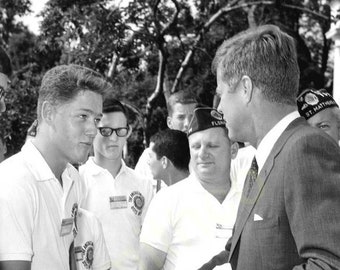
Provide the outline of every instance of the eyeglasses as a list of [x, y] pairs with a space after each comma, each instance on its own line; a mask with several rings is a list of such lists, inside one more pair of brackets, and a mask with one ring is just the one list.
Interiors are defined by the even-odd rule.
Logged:
[[100, 127], [98, 128], [100, 133], [103, 137], [107, 137], [111, 136], [114, 131], [118, 137], [123, 137], [127, 136], [129, 129], [128, 127], [115, 128], [105, 127]]

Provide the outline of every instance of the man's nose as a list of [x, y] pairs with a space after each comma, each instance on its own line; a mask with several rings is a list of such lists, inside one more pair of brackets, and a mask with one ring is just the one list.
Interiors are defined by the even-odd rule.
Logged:
[[189, 126], [191, 119], [191, 117], [186, 117], [184, 121], [184, 127], [187, 129]]
[[206, 147], [201, 147], [198, 154], [200, 158], [205, 159], [203, 158], [207, 157], [208, 153]]
[[96, 125], [93, 121], [93, 123], [89, 123], [86, 130], [86, 135], [87, 135], [94, 138], [97, 134], [98, 130]]
[[217, 107], [217, 111], [222, 112], [221, 103], [219, 103]]
[[117, 141], [118, 139], [118, 137], [115, 131], [113, 131], [113, 133], [109, 136], [109, 140], [113, 141]]

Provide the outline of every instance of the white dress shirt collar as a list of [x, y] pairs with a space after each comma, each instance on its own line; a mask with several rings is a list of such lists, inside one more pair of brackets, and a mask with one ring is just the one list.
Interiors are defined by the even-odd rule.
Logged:
[[255, 155], [258, 166], [258, 172], [259, 174], [261, 170], [273, 147], [276, 142], [291, 122], [300, 117], [298, 111], [293, 111], [295, 112], [290, 113], [280, 120], [264, 137], [261, 141], [257, 148], [256, 153]]

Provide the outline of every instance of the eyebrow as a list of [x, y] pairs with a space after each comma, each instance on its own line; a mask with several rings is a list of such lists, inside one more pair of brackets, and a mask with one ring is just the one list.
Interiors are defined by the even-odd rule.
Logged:
[[[97, 114], [92, 110], [84, 108], [80, 108], [77, 110], [82, 111], [83, 111], [93, 114]], [[100, 113], [99, 116], [103, 116], [103, 113]]]

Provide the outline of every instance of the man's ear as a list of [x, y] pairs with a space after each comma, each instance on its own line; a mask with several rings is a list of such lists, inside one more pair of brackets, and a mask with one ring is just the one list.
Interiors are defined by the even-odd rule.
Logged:
[[167, 125], [169, 129], [172, 129], [172, 118], [169, 116], [167, 116]]
[[167, 157], [165, 156], [164, 155], [161, 159], [162, 168], [165, 169], [168, 167], [168, 163], [169, 161]]
[[239, 144], [237, 142], [233, 142], [231, 145], [230, 149], [231, 151], [231, 159], [235, 159], [237, 155], [239, 148]]
[[49, 101], [45, 101], [42, 103], [41, 110], [41, 116], [42, 118], [45, 122], [50, 123], [53, 121], [56, 111], [56, 107], [52, 105]]
[[241, 79], [241, 84], [243, 92], [245, 98], [245, 102], [248, 104], [252, 99], [254, 94], [254, 85], [250, 77], [246, 75], [243, 75]]
[[128, 124], [128, 130], [129, 128], [128, 133], [128, 135], [127, 133], [126, 139], [128, 139], [132, 133], [132, 129], [131, 125]]

